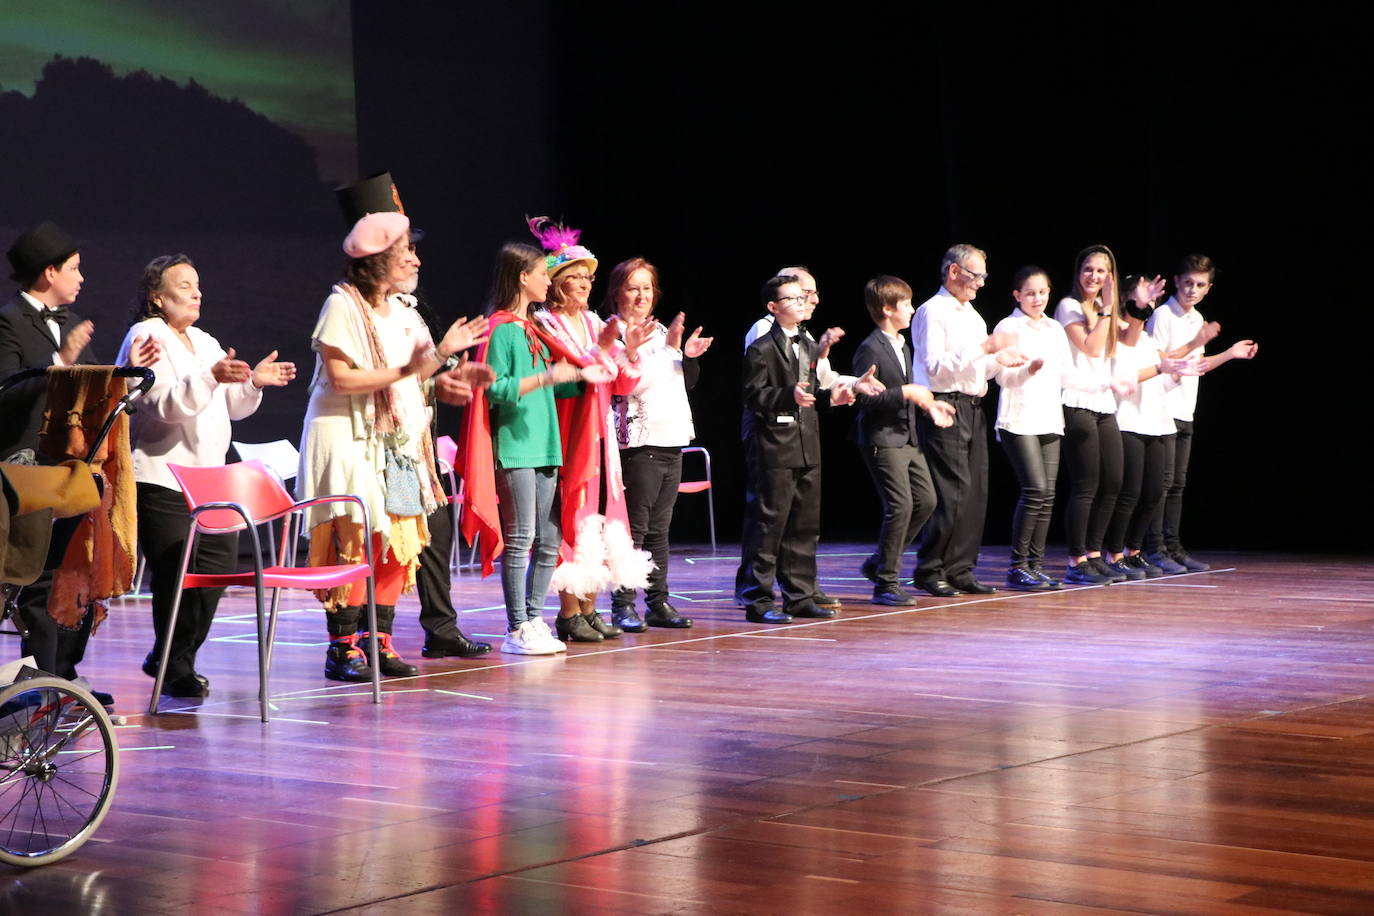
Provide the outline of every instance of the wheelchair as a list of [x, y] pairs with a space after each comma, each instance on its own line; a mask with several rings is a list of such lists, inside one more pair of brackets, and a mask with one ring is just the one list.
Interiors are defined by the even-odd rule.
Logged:
[[[0, 863], [28, 868], [56, 862], [79, 848], [99, 827], [112, 802], [119, 776], [119, 748], [110, 714], [88, 691], [76, 683], [16, 662], [0, 667], [0, 790]], [[116, 368], [115, 376], [142, 380], [112, 408], [85, 460], [90, 464], [120, 413], [132, 413], [132, 402], [153, 386], [153, 372], [145, 368]], [[4, 583], [4, 609], [0, 619], [13, 620], [18, 636], [27, 633], [23, 622], [16, 613], [22, 584]], [[76, 525], [53, 524], [47, 568], [56, 566]], [[23, 370], [0, 382], [0, 392], [14, 384], [45, 375], [47, 368]]]

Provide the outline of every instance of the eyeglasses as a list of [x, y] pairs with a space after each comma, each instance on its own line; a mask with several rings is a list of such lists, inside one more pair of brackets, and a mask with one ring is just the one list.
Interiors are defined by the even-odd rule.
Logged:
[[819, 296], [817, 290], [811, 289], [813, 290], [803, 290], [804, 296], [808, 299], [812, 299], [819, 300]]
[[799, 304], [805, 304], [810, 297], [804, 293], [803, 295], [780, 297], [774, 301], [780, 304], [791, 302], [795, 302]]
[[988, 278], [989, 275], [985, 272], [981, 273], [971, 271], [962, 264], [958, 264], [959, 269], [965, 272], [973, 279], [985, 282]]
[[594, 283], [596, 279], [595, 275], [568, 275], [563, 279], [570, 281], [585, 281], [589, 283]]

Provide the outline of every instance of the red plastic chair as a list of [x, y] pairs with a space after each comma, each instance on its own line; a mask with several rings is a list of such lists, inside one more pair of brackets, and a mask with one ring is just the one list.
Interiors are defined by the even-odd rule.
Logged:
[[[330, 502], [353, 502], [363, 515], [363, 531], [370, 532], [367, 506], [355, 495], [331, 495], [295, 502], [271, 471], [259, 461], [246, 461], [231, 465], [210, 467], [168, 466], [187, 500], [191, 518], [181, 561], [181, 573], [166, 633], [173, 634], [184, 588], [242, 586], [255, 588], [258, 631], [261, 720], [268, 723], [268, 682], [281, 588], [328, 589], [367, 578], [367, 617], [369, 632], [377, 632], [371, 537], [364, 538], [367, 562], [327, 567], [288, 567], [288, 545], [295, 544], [295, 527], [302, 521], [304, 508]], [[215, 534], [246, 530], [251, 536], [255, 565], [252, 571], [215, 574], [188, 573], [189, 562], [197, 533]], [[277, 565], [264, 568], [258, 525], [288, 519]], [[170, 637], [163, 646], [148, 713], [156, 715], [171, 648]], [[370, 642], [373, 702], [381, 703], [379, 659], [376, 640]], [[273, 590], [270, 615], [265, 612], [264, 592], [268, 587]]]
[[685, 447], [682, 451], [683, 456], [693, 453], [700, 453], [704, 458], [705, 475], [704, 479], [690, 480], [681, 481], [678, 488], [678, 493], [695, 493], [706, 492], [708, 499], [708, 514], [711, 542], [713, 555], [716, 551], [716, 538], [714, 518], [713, 489], [711, 470], [711, 461], [709, 451], [703, 447]]

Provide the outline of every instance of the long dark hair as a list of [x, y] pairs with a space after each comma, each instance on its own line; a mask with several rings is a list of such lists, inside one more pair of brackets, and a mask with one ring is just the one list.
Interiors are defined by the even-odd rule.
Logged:
[[545, 252], [531, 245], [517, 242], [506, 242], [499, 251], [493, 272], [492, 283], [485, 312], [489, 316], [495, 312], [509, 310], [518, 299], [520, 292], [520, 275], [534, 269], [546, 256]]
[[194, 267], [190, 258], [182, 253], [156, 257], [145, 266], [139, 281], [137, 299], [133, 307], [131, 325], [151, 318], [162, 317], [161, 308], [154, 302], [154, 298], [161, 289], [166, 271], [175, 266], [183, 264]]

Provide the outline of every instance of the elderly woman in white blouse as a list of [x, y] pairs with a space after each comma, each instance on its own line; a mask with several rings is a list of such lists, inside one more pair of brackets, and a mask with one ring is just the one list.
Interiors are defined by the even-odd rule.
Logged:
[[[684, 341], [685, 316], [679, 312], [669, 326], [654, 322], [652, 335], [638, 349], [640, 380], [630, 394], [612, 399], [633, 546], [649, 551], [655, 564], [645, 591], [647, 613], [642, 620], [634, 608], [634, 589], [620, 589], [613, 594], [613, 622], [628, 632], [641, 632], [645, 627], [690, 628], [692, 621], [679, 615], [668, 600], [668, 535], [681, 477], [682, 449], [692, 441], [694, 431], [687, 391], [695, 385], [699, 372], [696, 360], [711, 344], [712, 338], [702, 336], [699, 327]], [[618, 315], [626, 327], [649, 321], [661, 295], [657, 270], [641, 257], [619, 263], [611, 272], [603, 312]]]
[[[198, 273], [186, 254], [158, 256], [144, 268], [134, 322], [124, 340], [118, 361], [123, 365], [129, 353], [151, 338], [160, 344], [160, 358], [151, 365], [157, 379], [131, 420], [131, 442], [137, 493], [138, 538], [151, 578], [155, 642], [142, 667], [152, 677], [165, 640], [179, 574], [189, 517], [185, 502], [167, 464], [206, 466], [223, 464], [231, 441], [231, 421], [246, 418], [257, 410], [266, 386], [283, 386], [295, 377], [295, 365], [277, 360], [275, 350], [252, 367], [195, 325], [201, 316], [202, 298]], [[222, 589], [188, 589], [183, 594], [162, 692], [177, 697], [201, 697], [209, 692], [209, 681], [195, 671], [196, 653], [207, 637]], [[237, 534], [200, 536], [189, 569], [198, 572], [232, 571], [237, 556]]]

